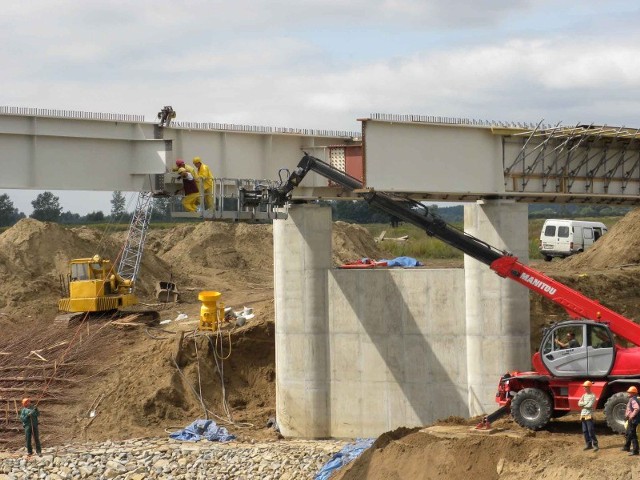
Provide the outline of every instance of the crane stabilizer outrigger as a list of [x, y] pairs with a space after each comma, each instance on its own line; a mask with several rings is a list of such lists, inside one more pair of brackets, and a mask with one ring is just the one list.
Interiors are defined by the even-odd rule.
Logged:
[[[320, 160], [305, 153], [297, 167], [280, 186], [269, 191], [270, 206], [282, 206], [291, 201], [293, 191], [310, 171], [314, 172], [360, 196], [372, 206], [425, 230], [428, 235], [435, 237], [488, 266], [500, 276], [517, 282], [563, 307], [573, 320], [557, 323], [545, 329], [540, 349], [532, 357], [533, 372], [509, 372], [500, 379], [496, 399], [501, 408], [484, 419], [489, 422], [510, 411], [517, 424], [532, 429], [543, 428], [550, 419], [579, 409], [577, 403], [582, 393], [581, 383], [587, 378], [593, 381], [593, 392], [598, 399], [597, 408], [604, 408], [608, 425], [617, 432], [624, 432], [624, 411], [626, 403], [626, 390], [630, 385], [640, 386], [640, 325], [569, 287], [520, 262], [518, 258], [448, 224], [424, 205], [409, 198], [363, 188], [362, 182]], [[558, 336], [570, 331], [581, 343], [578, 347], [558, 348]], [[633, 345], [628, 347], [615, 342], [614, 334]]]

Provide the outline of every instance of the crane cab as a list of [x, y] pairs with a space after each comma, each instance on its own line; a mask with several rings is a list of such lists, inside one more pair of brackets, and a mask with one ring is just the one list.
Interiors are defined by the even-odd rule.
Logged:
[[545, 331], [540, 350], [534, 357], [534, 366], [539, 372], [540, 362], [554, 377], [605, 377], [610, 374], [615, 362], [616, 352], [613, 335], [607, 325], [588, 320], [563, 322], [555, 325]]
[[133, 287], [133, 282], [122, 277], [116, 273], [110, 260], [101, 258], [98, 254], [93, 257], [70, 260], [69, 272], [66, 278], [61, 278], [61, 282], [64, 298], [60, 299], [58, 305], [59, 311], [70, 312], [99, 312], [113, 310], [133, 305], [138, 303], [137, 297], [132, 293]]

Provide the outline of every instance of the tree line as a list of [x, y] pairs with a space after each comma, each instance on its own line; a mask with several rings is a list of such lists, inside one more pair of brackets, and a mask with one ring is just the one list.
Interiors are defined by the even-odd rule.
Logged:
[[[622, 216], [630, 211], [631, 207], [604, 205], [546, 204], [528, 204], [528, 218], [576, 218], [593, 217]], [[368, 207], [366, 201], [322, 201], [332, 208], [332, 216], [334, 221], [340, 220], [352, 223], [372, 224], [377, 223], [394, 223], [394, 219], [387, 214]], [[462, 223], [464, 218], [464, 205], [444, 206], [433, 204], [426, 207], [449, 223]]]
[[[33, 211], [29, 217], [37, 220], [68, 224], [81, 224], [111, 222], [116, 223], [130, 223], [132, 212], [126, 211], [126, 199], [123, 193], [119, 191], [114, 191], [111, 200], [111, 211], [106, 214], [102, 211], [94, 211], [84, 215], [63, 210], [59, 198], [51, 192], [47, 191], [39, 194], [31, 203]], [[17, 209], [8, 194], [1, 194], [0, 199], [0, 227], [12, 226], [21, 219], [26, 218], [25, 214]], [[169, 199], [165, 198], [153, 198], [153, 220], [160, 221], [171, 220]]]
[[[38, 220], [69, 224], [81, 224], [111, 222], [116, 223], [130, 223], [132, 212], [127, 211], [126, 198], [121, 191], [113, 191], [110, 212], [96, 211], [83, 215], [68, 211], [64, 212], [59, 202], [59, 198], [51, 192], [45, 191], [32, 200], [33, 211], [30, 217]], [[619, 206], [601, 205], [544, 204], [529, 204], [529, 218], [569, 218], [619, 216], [626, 214], [631, 208]], [[323, 201], [319, 202], [331, 207], [333, 219], [354, 223], [370, 224], [379, 223], [388, 223], [395, 224], [397, 220], [384, 213], [369, 207], [365, 201]], [[0, 227], [10, 226], [26, 216], [23, 212], [19, 212], [7, 194], [1, 194], [0, 199]], [[460, 205], [445, 207], [433, 204], [428, 207], [446, 221], [452, 223], [459, 223], [463, 221], [464, 207]], [[153, 221], [171, 221], [170, 198], [153, 198]]]

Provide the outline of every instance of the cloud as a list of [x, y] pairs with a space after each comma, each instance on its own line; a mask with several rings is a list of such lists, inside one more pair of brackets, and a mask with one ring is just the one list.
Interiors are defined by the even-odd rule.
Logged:
[[639, 127], [640, 85], [639, 9], [631, 2], [590, 0], [561, 2], [541, 1], [401, 0], [257, 0], [172, 2], [167, 0], [114, 1], [38, 0], [5, 4], [0, 22], [3, 105], [142, 114], [151, 122], [162, 105], [172, 105], [178, 113], [178, 120], [328, 129], [359, 130], [357, 119], [374, 112], [471, 117], [500, 120], [599, 123]]
[[[14, 105], [144, 114], [151, 120], [162, 105], [173, 104], [180, 120], [346, 129], [358, 129], [356, 119], [374, 111], [496, 118], [534, 121], [540, 118], [586, 120], [619, 116], [621, 122], [632, 122], [640, 80], [638, 36], [632, 28], [635, 12], [628, 13], [619, 30], [593, 30], [593, 25], [610, 25], [611, 17], [603, 17], [596, 2], [568, 2], [561, 7], [548, 2], [374, 0], [346, 2], [335, 0], [259, 1], [117, 2], [36, 1], [10, 5], [0, 26], [0, 41], [12, 48], [2, 49], [4, 103]], [[550, 5], [556, 10], [554, 18], [540, 23]]]

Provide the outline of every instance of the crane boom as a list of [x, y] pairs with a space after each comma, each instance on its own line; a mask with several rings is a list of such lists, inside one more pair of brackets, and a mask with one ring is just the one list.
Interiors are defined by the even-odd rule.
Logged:
[[143, 253], [147, 230], [149, 225], [153, 204], [152, 200], [153, 198], [152, 192], [140, 192], [138, 196], [136, 206], [132, 218], [121, 258], [118, 267], [118, 274], [123, 278], [133, 282], [133, 288], [135, 288], [135, 281], [137, 278]]
[[571, 317], [587, 319], [607, 324], [613, 333], [635, 344], [640, 346], [640, 327], [631, 320], [621, 315], [565, 285], [518, 261], [518, 258], [450, 225], [424, 205], [408, 198], [363, 188], [363, 184], [359, 180], [306, 153], [295, 170], [284, 183], [271, 193], [272, 202], [282, 205], [291, 199], [292, 191], [311, 170], [321, 175], [364, 198], [372, 206], [425, 230], [428, 235], [435, 237], [488, 266], [502, 277], [509, 278], [542, 295], [564, 308]]

